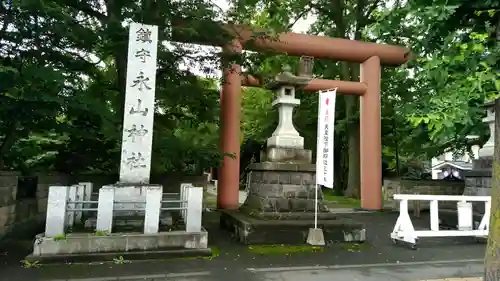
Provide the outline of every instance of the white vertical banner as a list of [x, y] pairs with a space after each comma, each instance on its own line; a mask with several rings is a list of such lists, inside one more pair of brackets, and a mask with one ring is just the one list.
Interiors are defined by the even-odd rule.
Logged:
[[337, 89], [319, 92], [318, 126], [318, 131], [316, 165], [316, 185], [322, 185], [329, 188], [333, 188], [334, 172], [334, 131], [335, 111], [336, 93]]
[[151, 164], [151, 157], [153, 130], [155, 97], [155, 88], [157, 61], [158, 27], [151, 25], [146, 25], [132, 22], [129, 28], [129, 37], [124, 115], [120, 173], [120, 182], [127, 183], [149, 183]]

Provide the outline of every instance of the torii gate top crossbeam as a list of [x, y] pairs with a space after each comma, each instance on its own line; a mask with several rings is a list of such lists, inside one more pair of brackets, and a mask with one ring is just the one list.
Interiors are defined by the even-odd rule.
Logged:
[[[174, 25], [173, 40], [180, 42], [221, 46], [230, 42], [227, 39], [232, 38], [238, 39], [245, 49], [257, 51], [269, 51], [286, 54], [292, 56], [310, 56], [318, 58], [325, 58], [338, 61], [344, 61], [362, 63], [371, 57], [376, 56], [380, 58], [381, 64], [391, 66], [397, 66], [403, 64], [409, 60], [411, 56], [410, 51], [403, 47], [393, 45], [381, 44], [344, 39], [287, 32], [272, 36], [273, 33], [267, 30], [252, 28], [248, 26], [242, 25], [223, 24], [209, 21], [180, 21], [182, 22]], [[212, 27], [216, 30], [221, 29], [222, 37], [218, 38], [204, 36], [201, 34], [194, 35], [192, 31], [202, 26], [205, 28]], [[184, 26], [189, 27], [189, 31], [183, 32]], [[221, 38], [227, 38], [222, 41]]]

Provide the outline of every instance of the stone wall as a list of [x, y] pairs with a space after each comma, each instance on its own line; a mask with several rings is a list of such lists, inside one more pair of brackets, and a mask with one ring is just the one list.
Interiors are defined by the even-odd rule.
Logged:
[[[412, 194], [435, 195], [463, 195], [466, 184], [462, 181], [427, 180], [412, 180], [388, 179], [384, 181], [384, 207], [396, 210], [400, 209], [397, 203], [393, 198], [393, 194]], [[420, 210], [425, 210], [429, 208], [429, 202], [421, 201], [419, 207]], [[450, 203], [444, 202], [440, 202], [440, 207], [450, 208], [454, 208], [456, 203], [450, 202], [452, 205], [448, 206], [444, 206]], [[411, 201], [408, 208], [413, 209], [415, 206], [415, 201]]]
[[12, 236], [20, 236], [31, 237], [42, 229], [45, 219], [45, 215], [47, 204], [48, 189], [50, 185], [68, 185], [68, 176], [58, 174], [46, 175], [37, 175], [29, 177], [24, 177], [16, 172], [0, 172], [0, 173], [0, 239]]

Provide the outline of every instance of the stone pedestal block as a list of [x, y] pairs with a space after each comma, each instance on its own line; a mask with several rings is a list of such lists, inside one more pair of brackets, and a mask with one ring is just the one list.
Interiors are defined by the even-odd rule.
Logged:
[[312, 151], [304, 149], [288, 148], [268, 147], [262, 158], [262, 162], [269, 162], [290, 163], [303, 164], [307, 164], [311, 163], [312, 159]]
[[304, 138], [298, 135], [274, 135], [267, 139], [267, 145], [270, 147], [277, 147], [296, 148], [302, 148], [304, 145]]
[[[316, 186], [315, 171], [315, 165], [309, 164], [290, 164], [270, 162], [256, 163], [249, 166], [250, 171], [248, 195], [242, 209], [255, 215], [269, 213], [314, 212], [315, 208], [315, 190]], [[321, 212], [328, 212], [328, 208], [320, 203], [318, 210]], [[321, 190], [318, 190], [318, 199], [322, 200], [323, 196]]]
[[[241, 243], [252, 245], [261, 245], [265, 244], [270, 245], [292, 245], [305, 244], [307, 240], [309, 229], [314, 227], [314, 220], [310, 219], [306, 220], [297, 219], [293, 220], [273, 219], [261, 219], [236, 211], [222, 210], [220, 214], [220, 224], [221, 228], [229, 232]], [[336, 218], [332, 216], [328, 218], [318, 220], [318, 228], [322, 229], [324, 236], [324, 240], [329, 243], [342, 242], [364, 242], [366, 239], [366, 227], [361, 223], [354, 222], [350, 219]]]

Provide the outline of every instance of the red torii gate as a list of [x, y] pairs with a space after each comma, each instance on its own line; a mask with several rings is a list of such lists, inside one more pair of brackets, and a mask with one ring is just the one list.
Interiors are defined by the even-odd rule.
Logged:
[[[256, 38], [255, 34], [270, 34], [264, 30], [241, 25], [218, 24], [232, 39], [232, 43], [222, 46], [228, 52], [241, 53], [244, 47], [249, 50], [259, 51], [268, 50], [294, 56], [305, 56], [360, 63], [360, 82], [340, 81], [336, 80], [312, 79], [309, 84], [305, 86], [304, 90], [315, 91], [338, 88], [338, 93], [361, 96], [360, 103], [360, 168], [361, 208], [379, 211], [382, 207], [382, 163], [380, 95], [380, 85], [381, 65], [396, 66], [403, 64], [409, 60], [410, 52], [405, 48], [397, 46], [356, 41], [344, 39], [310, 35], [288, 32], [279, 34], [274, 38]], [[241, 102], [241, 86], [262, 86], [258, 80], [250, 75], [242, 75], [240, 64], [232, 64], [224, 69], [223, 73], [225, 82], [222, 89], [220, 101], [221, 107], [220, 149], [222, 153], [235, 155], [237, 157], [225, 156], [219, 171], [218, 192], [218, 207], [222, 209], [238, 209], [240, 162], [240, 124]], [[182, 41], [197, 43], [212, 43], [193, 39]]]

